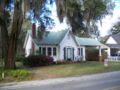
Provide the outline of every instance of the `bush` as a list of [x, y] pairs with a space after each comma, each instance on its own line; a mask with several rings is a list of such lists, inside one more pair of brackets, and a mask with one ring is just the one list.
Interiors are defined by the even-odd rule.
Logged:
[[43, 66], [50, 65], [54, 63], [53, 60], [53, 58], [49, 56], [30, 56], [26, 58], [24, 62], [24, 66], [25, 65], [32, 67]]
[[24, 61], [25, 59], [25, 57], [23, 56], [17, 55], [15, 58], [16, 61]]

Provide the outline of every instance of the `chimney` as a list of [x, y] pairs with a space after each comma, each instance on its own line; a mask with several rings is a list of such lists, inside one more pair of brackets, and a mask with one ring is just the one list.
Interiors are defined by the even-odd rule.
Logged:
[[34, 22], [32, 25], [32, 37], [35, 38], [36, 38], [36, 26]]

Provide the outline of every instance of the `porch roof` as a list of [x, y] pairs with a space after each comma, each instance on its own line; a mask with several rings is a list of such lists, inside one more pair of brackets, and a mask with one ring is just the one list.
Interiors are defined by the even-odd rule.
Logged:
[[91, 38], [80, 38], [76, 36], [77, 37], [75, 37], [77, 41], [79, 44], [79, 45], [88, 46], [100, 46], [101, 44], [98, 40]]
[[116, 44], [107, 44], [108, 47], [113, 48], [119, 49], [120, 47], [120, 45]]

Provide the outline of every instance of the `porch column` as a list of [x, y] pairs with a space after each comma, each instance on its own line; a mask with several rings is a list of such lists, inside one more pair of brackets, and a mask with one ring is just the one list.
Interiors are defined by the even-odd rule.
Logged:
[[48, 47], [44, 47], [46, 48], [46, 56], [48, 56]]
[[102, 57], [101, 48], [99, 45], [99, 61], [102, 61]]
[[83, 61], [86, 61], [86, 56], [85, 47], [83, 47]]
[[51, 55], [53, 58], [53, 47], [51, 47]]
[[107, 51], [108, 57], [108, 59], [111, 55], [111, 49], [109, 47]]

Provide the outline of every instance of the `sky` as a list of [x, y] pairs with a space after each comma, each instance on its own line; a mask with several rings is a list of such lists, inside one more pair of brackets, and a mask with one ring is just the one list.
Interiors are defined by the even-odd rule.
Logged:
[[119, 17], [120, 17], [120, 0], [114, 0], [115, 2], [115, 7], [113, 13], [113, 15], [111, 16], [109, 15], [105, 17], [102, 21], [102, 25], [103, 26], [99, 25], [99, 28], [101, 36], [109, 35], [108, 34], [108, 33], [112, 26], [117, 22]]
[[[99, 23], [98, 26], [100, 31], [100, 35], [103, 36], [108, 35], [109, 30], [111, 29], [112, 25], [114, 25], [114, 23], [118, 21], [118, 19], [120, 16], [120, 0], [114, 0], [115, 2], [115, 7], [113, 11], [113, 15], [111, 16], [112, 15], [107, 15], [102, 21], [102, 27]], [[55, 24], [55, 27], [50, 31], [55, 31], [62, 30], [69, 27], [67, 25], [66, 23], [66, 20], [63, 21], [63, 23], [60, 23], [57, 17], [56, 8], [55, 2], [52, 7], [52, 18], [54, 18], [56, 26]]]

